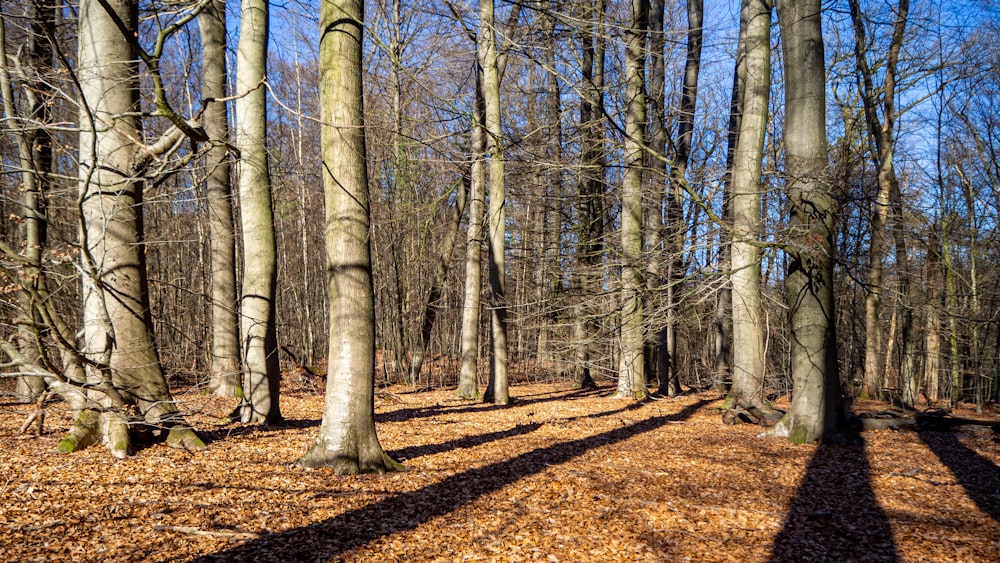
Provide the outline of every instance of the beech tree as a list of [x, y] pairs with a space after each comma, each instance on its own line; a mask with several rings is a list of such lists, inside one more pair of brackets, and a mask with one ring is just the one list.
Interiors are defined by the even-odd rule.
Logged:
[[626, 86], [625, 151], [625, 167], [621, 191], [622, 210], [621, 216], [622, 303], [621, 320], [621, 358], [616, 397], [640, 399], [648, 395], [645, 378], [642, 295], [645, 287], [642, 271], [642, 194], [644, 151], [644, 127], [646, 119], [645, 89], [643, 84], [645, 11], [643, 0], [631, 0], [631, 18], [625, 30], [626, 38], [625, 73]]
[[242, 395], [239, 417], [242, 422], [271, 423], [280, 421], [280, 372], [275, 321], [275, 295], [277, 264], [270, 172], [266, 146], [267, 126], [267, 109], [265, 84], [269, 21], [267, 0], [244, 0], [241, 4], [240, 37], [237, 53], [235, 143], [240, 152], [237, 164], [243, 249], [243, 280], [240, 303], [244, 372]]
[[761, 231], [761, 179], [764, 144], [769, 114], [770, 72], [770, 33], [772, 8], [770, 0], [744, 0], [741, 9], [742, 57], [738, 62], [739, 100], [734, 105], [739, 108], [740, 116], [733, 156], [730, 166], [729, 204], [732, 217], [731, 274], [733, 329], [732, 383], [727, 401], [734, 406], [765, 408], [764, 387], [765, 371], [763, 313], [761, 301], [760, 247]]
[[363, 2], [359, 0], [323, 0], [320, 10], [320, 74], [322, 169], [326, 211], [325, 224], [327, 277], [330, 323], [328, 366], [324, 412], [317, 440], [296, 464], [301, 467], [330, 467], [338, 474], [396, 471], [404, 468], [383, 451], [376, 434], [374, 414], [375, 320], [370, 241], [370, 217], [363, 102], [362, 45], [364, 26]]
[[[128, 0], [84, 0], [79, 8], [77, 77], [81, 88], [79, 194], [81, 217], [81, 247], [83, 279], [83, 345], [81, 359], [86, 366], [91, 404], [77, 416], [73, 429], [59, 444], [60, 451], [67, 452], [89, 445], [102, 437], [116, 457], [128, 455], [133, 425], [129, 409], [135, 407], [137, 419], [151, 425], [172, 445], [197, 449], [205, 445], [185, 422], [171, 396], [159, 362], [150, 315], [142, 223], [143, 176], [152, 160], [175, 148], [185, 134], [200, 141], [204, 135], [172, 111], [163, 94], [162, 85], [156, 73], [161, 41], [152, 53], [141, 52], [136, 36], [139, 5]], [[151, 71], [159, 110], [173, 120], [175, 125], [152, 145], [143, 145], [142, 123], [138, 116], [138, 60], [142, 58]]]
[[837, 365], [833, 286], [833, 223], [835, 208], [829, 192], [827, 143], [825, 121], [825, 66], [821, 17], [821, 2], [817, 0], [778, 0], [777, 5], [784, 63], [786, 119], [784, 133], [786, 169], [785, 186], [790, 208], [788, 231], [788, 260], [785, 285], [790, 324], [790, 366], [794, 392], [790, 410], [770, 432], [774, 435], [783, 436], [798, 444], [831, 438], [839, 430], [843, 420], [842, 399]]
[[241, 396], [240, 353], [235, 242], [235, 231], [231, 198], [227, 110], [225, 101], [227, 77], [226, 50], [226, 23], [225, 4], [220, 0], [211, 0], [199, 15], [198, 21], [202, 44], [203, 97], [207, 104], [204, 113], [204, 126], [211, 145], [205, 156], [206, 174], [205, 183], [210, 237], [211, 347], [211, 377], [209, 387], [216, 396]]

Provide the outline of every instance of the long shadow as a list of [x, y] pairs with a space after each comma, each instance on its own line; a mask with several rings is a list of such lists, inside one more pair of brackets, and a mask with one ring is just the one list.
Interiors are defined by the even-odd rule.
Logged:
[[413, 529], [434, 518], [451, 512], [483, 496], [497, 491], [525, 477], [542, 472], [549, 466], [568, 462], [595, 448], [616, 443], [656, 429], [670, 422], [685, 420], [710, 401], [702, 400], [672, 415], [655, 417], [607, 432], [534, 450], [511, 459], [448, 477], [437, 483], [412, 492], [403, 493], [318, 523], [264, 536], [231, 549], [197, 558], [197, 562], [234, 561], [324, 561], [379, 538], [399, 532]]
[[534, 422], [526, 424], [518, 424], [512, 429], [465, 437], [438, 444], [430, 444], [422, 446], [413, 446], [395, 450], [388, 452], [393, 459], [401, 462], [423, 456], [446, 452], [455, 449], [470, 448], [501, 439], [527, 434], [541, 427], [541, 423]]
[[870, 477], [870, 466], [862, 447], [851, 445], [832, 445], [824, 444], [819, 446], [808, 465], [805, 476], [792, 502], [782, 530], [774, 540], [771, 562], [821, 561], [830, 562], [864, 561], [883, 562], [899, 560], [889, 521], [879, 505], [872, 489]]
[[920, 431], [919, 434], [922, 440], [933, 452], [952, 472], [970, 497], [980, 509], [988, 514], [996, 521], [1000, 521], [1000, 467], [960, 442], [957, 435], [953, 432]]
[[319, 426], [321, 422], [320, 419], [287, 419], [275, 424], [260, 424], [234, 425], [206, 431], [197, 430], [198, 435], [207, 443], [210, 443], [232, 437], [236, 437], [254, 434], [264, 434], [286, 430], [310, 428]]
[[514, 397], [511, 405], [498, 405], [487, 403], [457, 400], [458, 404], [441, 404], [423, 407], [404, 408], [385, 413], [376, 413], [376, 422], [402, 422], [418, 418], [430, 417], [442, 414], [463, 414], [489, 411], [519, 407], [546, 402], [570, 400], [594, 395], [594, 390], [583, 389], [566, 392], [548, 393], [525, 397]]

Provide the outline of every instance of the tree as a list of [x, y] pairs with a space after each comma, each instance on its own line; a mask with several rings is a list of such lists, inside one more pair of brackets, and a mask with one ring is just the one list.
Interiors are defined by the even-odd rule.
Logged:
[[821, 18], [821, 1], [817, 0], [778, 0], [777, 5], [784, 61], [786, 121], [784, 131], [786, 170], [785, 183], [790, 209], [785, 287], [790, 323], [790, 364], [794, 393], [790, 410], [771, 431], [772, 435], [785, 436], [795, 443], [806, 443], [834, 437], [843, 422], [842, 400], [837, 364], [833, 291], [833, 219], [835, 210], [827, 182], [828, 160], [825, 121], [825, 67]]
[[770, 0], [743, 0], [741, 12], [741, 30], [743, 34], [743, 57], [739, 62], [740, 100], [734, 105], [739, 108], [740, 116], [730, 171], [729, 207], [732, 216], [731, 275], [733, 330], [733, 378], [727, 402], [733, 406], [765, 408], [763, 392], [765, 369], [763, 311], [761, 300], [760, 250], [761, 226], [761, 179], [764, 144], [769, 114], [770, 72], [770, 34], [772, 6]]
[[642, 297], [645, 285], [640, 262], [642, 255], [642, 193], [644, 153], [644, 127], [646, 119], [646, 106], [644, 88], [644, 22], [645, 6], [643, 0], [631, 0], [631, 20], [626, 28], [625, 78], [626, 82], [625, 153], [625, 168], [621, 191], [622, 205], [621, 220], [622, 298], [621, 325], [621, 358], [616, 397], [639, 399], [647, 396], [644, 366], [643, 310]]
[[480, 25], [478, 37], [478, 60], [482, 70], [485, 134], [489, 151], [489, 194], [488, 225], [489, 272], [492, 350], [490, 376], [483, 400], [501, 405], [510, 403], [507, 370], [507, 306], [505, 290], [506, 285], [504, 263], [506, 226], [505, 215], [505, 184], [500, 111], [500, 84], [493, 0], [480, 0]]
[[267, 0], [243, 0], [241, 7], [241, 29], [237, 53], [235, 143], [240, 155], [237, 164], [243, 249], [243, 283], [240, 302], [244, 373], [240, 418], [242, 422], [271, 423], [280, 421], [280, 373], [275, 322], [275, 294], [277, 266], [270, 174], [266, 147], [267, 133], [267, 112], [265, 87], [269, 13]]
[[[59, 451], [70, 452], [103, 438], [117, 458], [126, 456], [134, 422], [129, 408], [135, 408], [137, 419], [153, 426], [172, 445], [197, 449], [205, 446], [187, 424], [174, 403], [162, 371], [154, 341], [149, 305], [142, 217], [143, 176], [153, 157], [162, 156], [179, 143], [183, 133], [203, 141], [191, 125], [184, 122], [168, 107], [156, 72], [159, 52], [141, 53], [136, 38], [138, 4], [125, 0], [84, 0], [79, 8], [77, 77], [81, 88], [79, 197], [81, 213], [81, 241], [83, 280], [83, 351], [93, 407], [80, 412], [69, 435], [60, 442]], [[162, 113], [174, 118], [174, 126], [153, 145], [142, 145], [142, 124], [138, 117], [139, 72], [135, 61], [141, 56], [152, 72], [157, 104]]]
[[328, 367], [324, 411], [318, 439], [296, 464], [301, 467], [331, 467], [338, 474], [396, 471], [404, 468], [386, 454], [378, 440], [374, 418], [375, 320], [370, 243], [370, 217], [362, 84], [362, 43], [364, 28], [363, 3], [359, 0], [330, 0], [322, 2], [320, 12], [320, 75], [322, 167], [326, 215], [326, 254], [330, 325]]
[[[855, 44], [854, 49], [859, 85], [872, 152], [877, 170], [877, 193], [871, 207], [870, 228], [868, 290], [865, 302], [865, 329], [866, 339], [864, 377], [861, 392], [863, 396], [880, 397], [883, 387], [881, 298], [883, 289], [884, 252], [887, 218], [893, 204], [894, 233], [897, 242], [896, 257], [899, 267], [901, 297], [905, 302], [909, 300], [909, 280], [906, 247], [901, 228], [901, 205], [892, 203], [899, 201], [899, 189], [893, 158], [895, 141], [897, 72], [899, 55], [902, 46], [909, 8], [909, 0], [900, 0], [895, 12], [896, 18], [886, 58], [884, 81], [879, 90], [875, 90], [873, 72], [867, 60], [869, 47], [866, 37], [865, 23], [858, 0], [849, 0], [849, 6], [854, 30]], [[904, 334], [900, 334], [900, 341], [906, 349], [903, 354], [904, 362], [908, 361], [911, 336], [912, 315], [909, 306], [904, 304]], [[904, 401], [912, 405], [917, 397], [912, 370], [908, 368], [903, 375]]]
[[227, 77], [225, 4], [220, 0], [211, 0], [203, 9], [198, 19], [202, 42], [203, 72], [202, 94], [206, 104], [204, 115], [204, 126], [211, 144], [205, 156], [207, 174], [205, 183], [210, 235], [211, 317], [211, 378], [208, 388], [217, 396], [240, 396], [240, 365], [239, 320], [237, 314], [237, 297], [235, 235], [231, 196], [228, 139], [228, 121], [225, 101]]

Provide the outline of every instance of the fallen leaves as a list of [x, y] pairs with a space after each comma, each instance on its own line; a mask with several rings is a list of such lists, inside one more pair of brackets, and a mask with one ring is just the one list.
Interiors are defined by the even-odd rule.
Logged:
[[69, 416], [50, 404], [45, 435], [33, 440], [14, 435], [32, 406], [0, 404], [0, 552], [3, 560], [146, 561], [706, 561], [829, 560], [1000, 561], [1000, 486], [997, 481], [1000, 444], [985, 436], [886, 430], [866, 433], [868, 447], [794, 446], [780, 440], [755, 438], [758, 427], [720, 425], [717, 394], [706, 393], [637, 405], [607, 398], [610, 389], [584, 393], [556, 385], [514, 386], [515, 403], [507, 408], [455, 400], [449, 391], [419, 391], [398, 386], [378, 395], [376, 409], [381, 444], [410, 468], [407, 473], [335, 477], [326, 471], [290, 467], [315, 438], [323, 399], [315, 394], [287, 393], [282, 406], [290, 424], [270, 428], [220, 424], [233, 405], [192, 392], [177, 396], [183, 408], [211, 442], [208, 450], [194, 454], [156, 445], [127, 460], [115, 461], [99, 446], [65, 457], [51, 453]]

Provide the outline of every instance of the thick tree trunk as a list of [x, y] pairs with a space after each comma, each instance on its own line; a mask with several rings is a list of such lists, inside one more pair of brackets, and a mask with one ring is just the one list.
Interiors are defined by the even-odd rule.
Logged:
[[761, 302], [760, 248], [758, 243], [761, 233], [761, 179], [764, 144], [769, 115], [770, 69], [770, 34], [772, 7], [770, 0], [744, 0], [741, 12], [744, 21], [740, 28], [745, 32], [745, 56], [742, 92], [740, 125], [730, 170], [730, 209], [732, 216], [731, 274], [733, 329], [733, 375], [727, 403], [744, 407], [766, 408], [763, 392], [765, 369], [763, 308]]
[[828, 164], [825, 123], [825, 65], [819, 0], [779, 0], [777, 7], [780, 26], [784, 61], [786, 121], [784, 130], [787, 174], [786, 186], [790, 207], [788, 261], [786, 277], [786, 295], [790, 314], [791, 368], [793, 383], [793, 398], [790, 411], [774, 428], [774, 434], [787, 436], [792, 442], [805, 443], [830, 438], [838, 431], [843, 419], [842, 399], [837, 366], [833, 288], [833, 218], [835, 210], [826, 179]]
[[645, 377], [643, 322], [643, 295], [645, 287], [642, 264], [642, 194], [644, 155], [643, 151], [646, 110], [644, 87], [644, 28], [645, 4], [643, 0], [631, 0], [631, 20], [626, 29], [626, 65], [625, 72], [627, 105], [625, 127], [625, 169], [622, 182], [621, 241], [622, 273], [621, 350], [620, 367], [616, 397], [640, 399], [648, 395]]
[[488, 232], [491, 332], [492, 350], [490, 376], [483, 400], [497, 404], [506, 404], [510, 402], [507, 371], [508, 335], [506, 316], [507, 311], [504, 257], [505, 251], [505, 186], [500, 107], [500, 80], [497, 59], [496, 30], [494, 23], [494, 0], [480, 0], [480, 26], [478, 40], [478, 56], [483, 74], [483, 96], [485, 111], [485, 131], [489, 153], [489, 188]]
[[[136, 54], [114, 21], [124, 22], [129, 30], [137, 30], [138, 4], [125, 0], [83, 0], [79, 10], [78, 75], [81, 86], [82, 108], [81, 112], [79, 201], [82, 214], [83, 282], [83, 354], [91, 361], [87, 377], [92, 383], [104, 385], [106, 392], [91, 396], [103, 408], [98, 411], [83, 411], [76, 424], [87, 422], [83, 435], [99, 430], [117, 458], [129, 453], [129, 418], [125, 406], [135, 405], [139, 419], [157, 428], [157, 432], [169, 431], [168, 444], [198, 449], [205, 445], [187, 426], [170, 395], [154, 343], [147, 288], [142, 216], [142, 171], [145, 152], [150, 149], [135, 142], [142, 137], [137, 111], [139, 106]], [[59, 449], [72, 451], [63, 441]]]
[[239, 187], [241, 228], [243, 236], [243, 284], [240, 303], [244, 373], [243, 382], [243, 400], [240, 417], [242, 422], [273, 423], [281, 420], [279, 404], [280, 374], [275, 321], [275, 293], [277, 264], [270, 177], [266, 144], [267, 121], [266, 90], [263, 85], [266, 75], [266, 56], [268, 40], [268, 3], [264, 0], [243, 0], [241, 7], [240, 38], [237, 53], [235, 140], [241, 155], [237, 163]]
[[329, 359], [324, 411], [318, 439], [296, 465], [302, 467], [331, 467], [338, 474], [395, 471], [403, 468], [385, 453], [378, 440], [374, 420], [375, 322], [370, 242], [370, 214], [364, 125], [362, 77], [363, 3], [359, 0], [333, 0], [322, 3], [320, 14], [320, 85], [322, 169], [325, 196], [327, 285], [330, 307]]
[[[209, 387], [214, 396], [237, 397], [241, 395], [239, 327], [237, 304], [236, 260], [234, 223], [231, 197], [228, 140], [228, 121], [225, 101], [210, 101], [205, 109], [204, 126], [212, 144], [205, 157], [208, 174], [205, 183], [210, 235], [211, 315], [211, 376]], [[225, 98], [227, 80], [225, 6], [221, 0], [212, 0], [199, 15], [198, 23], [201, 34], [203, 55], [203, 97], [209, 101]]]

